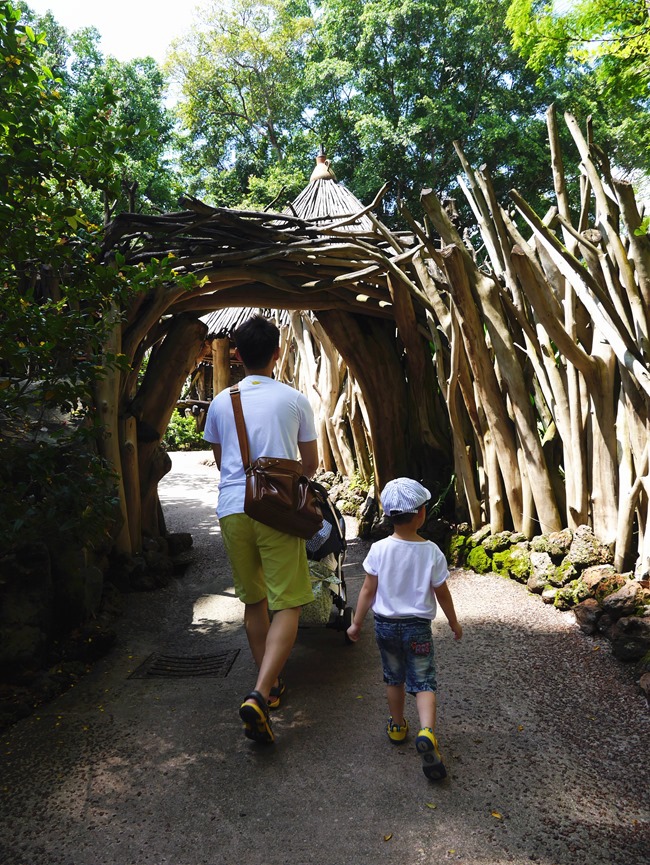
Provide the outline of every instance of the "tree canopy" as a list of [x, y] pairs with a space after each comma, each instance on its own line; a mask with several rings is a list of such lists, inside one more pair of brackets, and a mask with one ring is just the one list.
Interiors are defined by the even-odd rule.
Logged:
[[610, 140], [617, 144], [616, 159], [624, 167], [648, 170], [648, 152], [650, 141], [650, 18], [646, 0], [581, 0], [558, 7], [556, 3], [531, 0], [512, 0], [505, 20], [513, 34], [513, 44], [534, 70], [541, 72], [551, 67], [557, 70], [575, 69], [580, 72], [576, 79], [584, 92], [589, 92], [600, 107], [605, 129]]
[[[621, 91], [613, 95], [600, 85], [608, 68], [558, 51], [540, 51], [538, 36], [525, 29], [525, 0], [470, 0], [466, 3], [425, 0], [237, 0], [226, 9], [214, 5], [171, 56], [167, 68], [182, 91], [177, 109], [184, 136], [180, 160], [191, 191], [222, 205], [266, 206], [283, 188], [287, 199], [303, 185], [309, 161], [322, 145], [335, 165], [337, 174], [363, 201], [371, 198], [386, 180], [393, 188], [384, 201], [384, 218], [392, 219], [397, 198], [403, 197], [417, 213], [419, 189], [429, 187], [453, 195], [457, 166], [453, 142], [460, 141], [469, 158], [484, 161], [494, 177], [496, 192], [502, 199], [515, 177], [518, 188], [534, 203], [552, 193], [544, 113], [551, 102], [582, 120], [592, 116], [604, 142], [628, 140], [627, 154], [618, 161], [629, 168], [642, 165], [640, 135], [648, 119], [641, 93], [631, 106]], [[574, 147], [567, 135], [563, 146]]]
[[86, 115], [101, 104], [107, 93], [111, 94], [110, 116], [112, 125], [138, 131], [119, 143], [120, 183], [112, 189], [93, 190], [89, 187], [85, 190], [84, 209], [95, 222], [100, 223], [123, 209], [147, 212], [174, 209], [182, 186], [171, 164], [173, 116], [165, 101], [167, 85], [164, 75], [152, 57], [144, 57], [125, 62], [104, 55], [100, 47], [101, 36], [95, 27], [85, 27], [71, 33], [58, 23], [50, 12], [41, 17], [36, 15], [21, 1], [22, 20], [36, 33], [43, 34], [35, 45], [39, 58], [57, 80], [56, 87], [58, 94], [57, 120], [62, 129], [72, 135], [83, 134]]

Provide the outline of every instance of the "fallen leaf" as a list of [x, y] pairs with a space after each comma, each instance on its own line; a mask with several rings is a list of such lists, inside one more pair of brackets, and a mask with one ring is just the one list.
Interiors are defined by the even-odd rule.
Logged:
[[391, 833], [384, 836], [384, 841], [387, 842], [391, 840], [393, 836], [393, 833]]
[[596, 646], [591, 650], [595, 651], [599, 651], [600, 650], [600, 646]]
[[491, 813], [492, 816], [497, 819], [503, 819], [502, 815], [497, 811], [495, 810], [494, 809]]
[[431, 809], [436, 809], [437, 807], [437, 803], [427, 802], [425, 806]]
[[523, 725], [519, 725], [517, 729], [518, 729], [519, 733], [520, 732], [524, 730], [524, 726]]

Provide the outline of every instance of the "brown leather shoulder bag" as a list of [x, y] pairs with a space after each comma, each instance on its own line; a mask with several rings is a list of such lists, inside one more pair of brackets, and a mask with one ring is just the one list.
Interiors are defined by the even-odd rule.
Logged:
[[260, 457], [251, 463], [248, 438], [242, 408], [239, 388], [236, 384], [230, 390], [237, 432], [246, 478], [244, 512], [252, 518], [279, 531], [307, 539], [311, 538], [322, 526], [323, 518], [320, 494], [302, 472], [302, 466], [299, 461], [275, 457]]

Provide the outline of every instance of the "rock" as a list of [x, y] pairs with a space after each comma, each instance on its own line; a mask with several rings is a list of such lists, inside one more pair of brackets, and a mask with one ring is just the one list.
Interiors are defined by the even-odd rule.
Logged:
[[650, 705], [650, 673], [646, 673], [641, 676], [639, 682], [639, 686], [642, 691], [645, 695], [647, 701]]
[[589, 526], [583, 525], [577, 528], [574, 534], [567, 557], [574, 565], [584, 568], [589, 566], [603, 564], [611, 564], [612, 558], [612, 554], [608, 546], [599, 542], [593, 533], [592, 529]]
[[27, 671], [39, 668], [44, 664], [48, 649], [48, 637], [38, 626], [18, 623], [0, 627], [0, 675], [8, 681], [15, 681]]
[[542, 591], [541, 596], [544, 603], [549, 604], [555, 603], [554, 602], [559, 589], [551, 587], [547, 587]]
[[636, 667], [635, 673], [639, 677], [647, 673], [650, 673], [650, 650], [640, 659]]
[[624, 576], [617, 573], [614, 573], [611, 577], [606, 577], [598, 583], [597, 587], [593, 590], [593, 594], [597, 601], [602, 604], [605, 598], [617, 591], [625, 586], [627, 580]]
[[66, 662], [78, 662], [82, 664], [87, 664], [95, 661], [104, 655], [114, 645], [116, 637], [115, 631], [96, 622], [88, 622], [69, 634], [60, 646], [59, 651], [62, 660]]
[[491, 533], [490, 525], [486, 525], [471, 535], [469, 540], [471, 544], [475, 546], [481, 544]]
[[581, 631], [588, 635], [593, 635], [597, 630], [598, 622], [602, 614], [602, 609], [598, 603], [594, 598], [587, 598], [576, 605], [573, 610], [578, 625]]
[[639, 591], [639, 584], [634, 581], [629, 581], [619, 589], [608, 595], [602, 601], [602, 606], [604, 611], [610, 614], [613, 619], [617, 619], [626, 616], [634, 615], [637, 605], [637, 595]]
[[3, 624], [14, 626], [29, 625], [47, 631], [52, 627], [52, 613], [54, 594], [50, 557], [47, 548], [43, 545], [34, 545], [4, 558], [0, 562], [0, 628]]
[[511, 536], [510, 532], [505, 531], [486, 537], [482, 542], [483, 547], [490, 553], [501, 552], [507, 550], [512, 544]]
[[614, 626], [614, 622], [610, 614], [607, 613], [603, 613], [598, 621], [597, 627], [598, 631], [602, 633], [609, 638], [609, 631]]
[[531, 573], [527, 581], [527, 587], [530, 592], [536, 594], [541, 594], [546, 587], [547, 583], [546, 579], [542, 576]]
[[526, 544], [518, 544], [502, 552], [495, 552], [492, 557], [493, 565], [496, 571], [521, 583], [527, 583], [531, 570], [531, 563], [530, 554]]
[[352, 516], [356, 516], [358, 512], [358, 505], [353, 501], [349, 499], [341, 499], [336, 503], [342, 515]]
[[577, 577], [577, 571], [571, 562], [565, 559], [562, 563], [553, 569], [548, 576], [548, 581], [550, 584], [559, 588], [565, 586]]
[[172, 560], [167, 556], [158, 552], [146, 552], [144, 555], [145, 563], [150, 574], [154, 575], [157, 581], [156, 585], [159, 586], [165, 585], [172, 579], [174, 567]]
[[516, 545], [525, 544], [527, 549], [531, 548], [527, 536], [520, 532], [512, 532], [510, 538], [511, 544]]
[[[549, 577], [555, 570], [555, 566], [547, 552], [534, 551], [530, 553], [531, 571], [529, 582], [530, 589], [530, 581], [533, 580], [533, 585], [539, 586], [541, 583], [540, 593], [549, 582]], [[531, 589], [531, 591], [536, 591], [536, 589]]]
[[617, 573], [613, 565], [605, 564], [607, 565], [598, 565], [589, 567], [583, 570], [581, 574], [581, 579], [593, 592], [604, 579], [614, 577]]
[[468, 568], [480, 574], [491, 572], [493, 567], [491, 558], [486, 551], [483, 546], [476, 546], [467, 553], [466, 564]]
[[585, 585], [580, 579], [576, 579], [559, 589], [554, 600], [555, 607], [563, 611], [570, 609], [588, 597], [589, 591]]
[[167, 549], [170, 556], [178, 556], [191, 548], [193, 543], [192, 535], [188, 532], [176, 532], [173, 534], [164, 536], [167, 543]]
[[462, 567], [465, 562], [465, 558], [468, 546], [466, 534], [456, 534], [451, 537], [448, 548], [447, 555], [448, 563], [450, 567]]
[[537, 536], [531, 543], [531, 548], [537, 552], [546, 552], [556, 561], [564, 558], [567, 554], [572, 543], [573, 535], [570, 529], [565, 529], [558, 532], [553, 532], [546, 535]]
[[650, 619], [633, 616], [619, 619], [608, 632], [612, 646], [612, 652], [617, 659], [624, 661], [637, 661], [644, 657], [650, 650]]

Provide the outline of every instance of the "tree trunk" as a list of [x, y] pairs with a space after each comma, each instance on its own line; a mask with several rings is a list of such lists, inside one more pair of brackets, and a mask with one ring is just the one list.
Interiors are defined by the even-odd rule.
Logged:
[[221, 339], [213, 339], [211, 347], [212, 351], [213, 397], [225, 389], [230, 386], [230, 340], [226, 338]]
[[160, 531], [157, 489], [158, 482], [171, 467], [169, 457], [161, 450], [160, 443], [178, 399], [182, 386], [203, 350], [207, 326], [194, 315], [185, 313], [175, 317], [159, 349], [151, 356], [143, 382], [130, 407], [130, 412], [137, 420], [141, 429], [145, 429], [145, 441], [139, 441], [138, 457], [142, 507], [142, 532], [150, 536], [157, 536]]
[[361, 388], [367, 411], [374, 452], [375, 478], [378, 490], [389, 480], [404, 475], [422, 479], [426, 484], [440, 487], [449, 480], [450, 468], [448, 455], [437, 453], [438, 460], [426, 460], [429, 468], [435, 464], [437, 468], [436, 476], [423, 474], [424, 465], [417, 459], [423, 455], [412, 447], [411, 433], [419, 425], [410, 417], [407, 387], [399, 357], [394, 323], [335, 310], [318, 311], [317, 317], [349, 368]]

